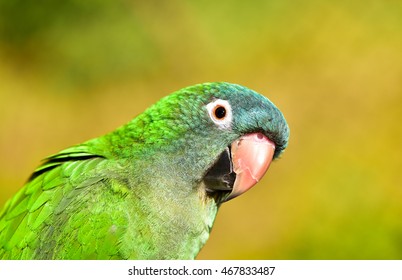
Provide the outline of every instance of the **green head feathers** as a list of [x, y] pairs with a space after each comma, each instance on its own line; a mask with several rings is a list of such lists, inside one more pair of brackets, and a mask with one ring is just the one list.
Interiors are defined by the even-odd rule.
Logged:
[[[146, 164], [152, 162], [151, 166], [145, 166], [149, 177], [157, 171], [164, 171], [163, 179], [187, 176], [189, 181], [200, 181], [207, 170], [217, 159], [224, 149], [241, 136], [253, 132], [261, 132], [274, 142], [276, 146], [274, 158], [278, 157], [288, 145], [289, 129], [283, 115], [272, 102], [265, 97], [243, 86], [222, 82], [215, 83], [204, 83], [184, 88], [163, 98], [127, 124], [105, 136], [113, 153], [119, 158], [142, 158]], [[214, 110], [222, 106], [225, 110], [225, 116], [220, 120], [214, 116]]]
[[[158, 150], [174, 151], [181, 150], [187, 147], [201, 148], [215, 147], [220, 150], [242, 135], [252, 132], [262, 132], [276, 144], [275, 158], [279, 156], [287, 146], [289, 135], [289, 129], [283, 115], [271, 101], [254, 91], [239, 85], [221, 82], [205, 83], [184, 88], [162, 99], [126, 125], [109, 135], [112, 138], [121, 140], [125, 139], [128, 145], [124, 145], [125, 154], [129, 155], [134, 150], [137, 143], [143, 144], [147, 151]], [[215, 122], [208, 111], [207, 105], [216, 100], [225, 100], [226, 112], [231, 111], [231, 119], [227, 121], [226, 125], [220, 125]]]

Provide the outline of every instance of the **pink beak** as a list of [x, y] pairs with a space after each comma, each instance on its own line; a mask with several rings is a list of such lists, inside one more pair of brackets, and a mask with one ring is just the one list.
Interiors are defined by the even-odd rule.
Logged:
[[241, 137], [232, 143], [231, 148], [231, 153], [233, 166], [236, 177], [232, 191], [226, 200], [226, 201], [236, 197], [245, 192], [255, 185], [264, 175], [269, 167], [272, 161], [275, 150], [275, 144], [262, 133], [252, 133]]

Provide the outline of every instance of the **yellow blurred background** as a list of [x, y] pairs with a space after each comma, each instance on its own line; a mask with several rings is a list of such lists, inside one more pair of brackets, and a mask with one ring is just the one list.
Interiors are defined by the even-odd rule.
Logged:
[[272, 165], [263, 181], [246, 194], [223, 205], [218, 216], [209, 241], [199, 255], [198, 259], [402, 259], [402, 1], [326, 1], [321, 0], [299, 1], [282, 0], [262, 1], [164, 1], [94, 0], [34, 1], [0, 0], [0, 201], [1, 205], [21, 187], [41, 159], [62, 149], [108, 132], [128, 121], [163, 96], [188, 85], [210, 81], [225, 81], [242, 84], [267, 96], [282, 110], [291, 128], [290, 145], [281, 159]]

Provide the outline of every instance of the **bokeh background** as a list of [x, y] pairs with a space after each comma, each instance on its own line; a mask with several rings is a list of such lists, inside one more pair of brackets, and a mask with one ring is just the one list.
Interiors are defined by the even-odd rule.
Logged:
[[41, 159], [62, 149], [108, 132], [126, 122], [163, 96], [182, 87], [206, 81], [227, 81], [245, 85], [267, 96], [282, 110], [292, 130], [289, 147], [281, 159], [272, 165], [264, 179], [248, 193], [223, 205], [218, 216], [209, 241], [199, 255], [198, 259], [402, 259], [402, 1], [324, 0], [294, 1], [287, 0], [255, 1], [162, 1], [88, 0], [40, 1], [0, 0], [0, 205], [20, 188]]

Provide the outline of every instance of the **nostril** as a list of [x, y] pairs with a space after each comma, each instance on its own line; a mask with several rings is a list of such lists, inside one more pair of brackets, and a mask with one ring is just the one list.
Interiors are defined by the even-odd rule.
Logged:
[[257, 132], [256, 137], [260, 140], [264, 139], [264, 135], [262, 133], [258, 133]]

